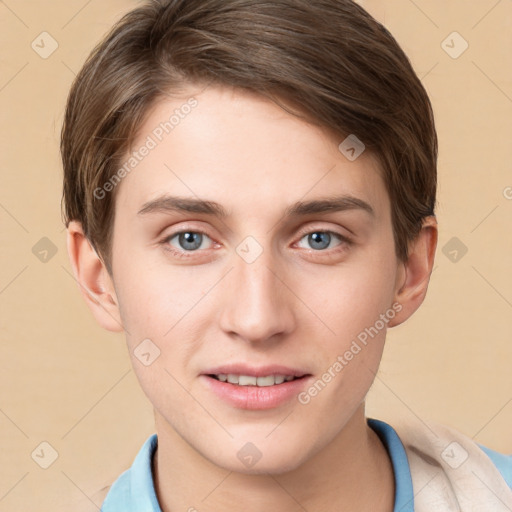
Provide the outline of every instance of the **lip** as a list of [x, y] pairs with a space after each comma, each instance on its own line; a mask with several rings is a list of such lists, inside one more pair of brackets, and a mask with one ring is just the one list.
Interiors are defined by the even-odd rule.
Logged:
[[[266, 410], [278, 407], [288, 402], [298, 395], [310, 382], [312, 375], [302, 370], [278, 365], [274, 365], [258, 367], [253, 367], [243, 364], [230, 364], [209, 369], [199, 376], [209, 391], [222, 400], [235, 408], [249, 410]], [[295, 376], [296, 380], [285, 382], [277, 385], [260, 387], [251, 385], [247, 386], [241, 386], [217, 380], [209, 375], [216, 374], [231, 374], [254, 376], [258, 377], [263, 376], [276, 375]]]
[[309, 375], [307, 371], [301, 370], [296, 368], [292, 368], [281, 365], [252, 366], [241, 363], [234, 363], [226, 365], [220, 366], [210, 368], [202, 372], [202, 375], [221, 374], [232, 374], [252, 376], [259, 377], [273, 375], [279, 375], [299, 377]]

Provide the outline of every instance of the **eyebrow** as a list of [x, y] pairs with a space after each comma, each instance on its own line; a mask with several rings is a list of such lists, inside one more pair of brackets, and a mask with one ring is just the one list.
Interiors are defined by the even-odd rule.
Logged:
[[[214, 201], [165, 195], [145, 203], [138, 212], [138, 215], [144, 215], [159, 212], [165, 213], [170, 212], [184, 212], [204, 214], [225, 218], [229, 216], [227, 210], [220, 204]], [[284, 217], [301, 216], [351, 210], [361, 210], [375, 217], [375, 211], [369, 203], [351, 195], [344, 195], [330, 198], [313, 200], [305, 202], [299, 201], [288, 207], [285, 211]]]

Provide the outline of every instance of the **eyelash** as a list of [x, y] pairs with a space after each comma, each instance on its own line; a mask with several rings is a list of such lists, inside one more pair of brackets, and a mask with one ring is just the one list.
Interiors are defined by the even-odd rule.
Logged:
[[[200, 250], [189, 251], [179, 250], [169, 245], [170, 240], [178, 235], [186, 233], [191, 233], [204, 235], [213, 240], [206, 232], [198, 229], [183, 229], [166, 236], [161, 242], [165, 250], [169, 251], [175, 257], [182, 259], [187, 259], [195, 256]], [[353, 244], [352, 240], [346, 236], [331, 230], [313, 229], [305, 230], [299, 232], [299, 241], [307, 235], [315, 233], [325, 233], [337, 236], [341, 243], [333, 249], [330, 250], [326, 249], [321, 250], [309, 249], [305, 249], [310, 252], [319, 253], [325, 253], [329, 252], [332, 254], [337, 254]]]

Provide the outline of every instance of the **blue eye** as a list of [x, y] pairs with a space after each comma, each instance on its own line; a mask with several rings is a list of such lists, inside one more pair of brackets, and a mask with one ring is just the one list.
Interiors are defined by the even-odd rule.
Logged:
[[348, 240], [344, 237], [336, 233], [328, 231], [313, 231], [302, 237], [301, 241], [307, 238], [307, 241], [314, 250], [323, 250], [330, 247], [329, 246], [333, 238], [333, 234], [335, 238], [338, 238], [342, 242], [348, 243]]
[[[168, 236], [161, 242], [165, 250], [169, 251], [175, 258], [182, 259], [201, 257], [209, 253], [201, 253], [202, 250], [214, 249], [214, 242], [206, 233], [199, 231], [187, 230], [183, 230]], [[307, 240], [308, 247], [302, 247], [305, 249], [313, 249], [316, 253], [324, 252], [332, 256], [335, 253], [346, 251], [352, 244], [350, 239], [336, 232], [324, 230], [316, 230], [307, 232], [301, 237], [298, 243], [300, 248], [303, 240]], [[337, 239], [337, 244], [332, 243]]]
[[182, 231], [171, 236], [166, 239], [166, 243], [167, 242], [174, 247], [177, 247], [171, 243], [172, 240], [177, 239], [178, 243], [177, 249], [182, 250], [188, 252], [193, 252], [199, 249], [205, 247], [201, 247], [205, 238], [210, 238], [205, 234], [200, 232], [188, 231]]

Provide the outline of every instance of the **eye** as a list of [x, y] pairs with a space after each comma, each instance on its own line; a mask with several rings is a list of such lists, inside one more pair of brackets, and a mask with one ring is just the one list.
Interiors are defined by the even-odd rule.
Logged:
[[204, 243], [207, 239], [211, 240], [209, 236], [204, 233], [196, 231], [182, 231], [167, 237], [163, 242], [168, 244], [179, 252], [194, 252], [198, 249], [205, 249]]
[[333, 248], [329, 247], [333, 239], [337, 239], [341, 241], [340, 245], [350, 245], [350, 240], [342, 235], [331, 231], [325, 231], [317, 230], [308, 233], [301, 238], [299, 244], [302, 240], [306, 239], [307, 243], [311, 245], [309, 246], [316, 251], [322, 251], [328, 248]]
[[[201, 231], [187, 230], [183, 230], [169, 235], [161, 242], [166, 250], [172, 253], [174, 257], [181, 258], [186, 258], [196, 256], [202, 250], [213, 248], [213, 240], [205, 233]], [[326, 249], [332, 249], [333, 254], [347, 249], [352, 243], [350, 239], [336, 232], [325, 230], [316, 230], [304, 233], [298, 243], [299, 248], [304, 240], [314, 252], [324, 252], [331, 253], [331, 251], [326, 251]], [[336, 239], [339, 240], [337, 244], [333, 245]], [[302, 248], [308, 249], [307, 246]]]

